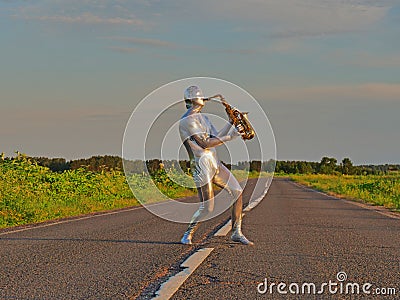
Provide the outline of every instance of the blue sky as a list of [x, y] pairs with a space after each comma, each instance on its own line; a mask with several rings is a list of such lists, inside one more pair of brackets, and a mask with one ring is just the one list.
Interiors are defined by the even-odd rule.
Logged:
[[101, 154], [121, 154], [122, 137], [126, 123], [136, 104], [153, 90], [168, 82], [186, 77], [207, 76], [228, 80], [244, 88], [256, 98], [267, 113], [275, 133], [278, 159], [319, 160], [326, 155], [338, 158], [349, 157], [356, 163], [399, 163], [400, 89], [400, 3], [396, 1], [344, 0], [199, 1], [132, 1], [78, 0], [0, 1], [1, 72], [0, 149], [10, 156], [15, 149], [36, 156], [65, 157], [69, 159]]

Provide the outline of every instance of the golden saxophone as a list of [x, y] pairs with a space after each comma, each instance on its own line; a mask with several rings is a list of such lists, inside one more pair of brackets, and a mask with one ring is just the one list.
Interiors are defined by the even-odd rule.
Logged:
[[255, 132], [247, 116], [248, 112], [242, 112], [240, 111], [236, 108], [228, 104], [223, 96], [219, 94], [209, 97], [208, 96], [207, 100], [217, 98], [219, 98], [221, 103], [225, 106], [225, 110], [231, 122], [235, 127], [241, 135], [242, 139], [245, 140], [250, 140], [255, 137]]

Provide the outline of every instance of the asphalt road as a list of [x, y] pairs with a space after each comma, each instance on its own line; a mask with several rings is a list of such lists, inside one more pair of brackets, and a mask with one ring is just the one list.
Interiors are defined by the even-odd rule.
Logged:
[[[258, 206], [246, 213], [243, 226], [246, 236], [257, 244], [252, 248], [230, 242], [229, 236], [217, 237], [212, 235], [228, 220], [229, 212], [202, 224], [196, 235], [193, 246], [180, 245], [179, 240], [187, 225], [165, 221], [140, 208], [93, 216], [83, 219], [74, 219], [59, 223], [41, 225], [16, 232], [0, 231], [0, 299], [151, 299], [162, 283], [175, 274], [181, 271], [180, 264], [198, 249], [213, 248], [212, 252], [176, 292], [171, 299], [319, 299], [323, 298], [350, 299], [356, 296], [338, 292], [334, 295], [325, 289], [322, 295], [302, 294], [298, 295], [280, 294], [276, 288], [261, 295], [257, 289], [264, 290], [266, 278], [269, 288], [271, 283], [299, 284], [306, 282], [315, 284], [318, 292], [321, 285], [330, 281], [338, 283], [337, 272], [345, 272], [348, 278], [341, 283], [371, 284], [368, 295], [361, 294], [357, 297], [378, 297], [375, 293], [384, 291], [394, 293], [388, 288], [394, 288], [397, 295], [384, 295], [382, 299], [400, 298], [400, 220], [388, 217], [373, 211], [302, 188], [285, 179], [274, 179], [268, 194]], [[253, 180], [244, 192], [245, 200], [254, 186]]]

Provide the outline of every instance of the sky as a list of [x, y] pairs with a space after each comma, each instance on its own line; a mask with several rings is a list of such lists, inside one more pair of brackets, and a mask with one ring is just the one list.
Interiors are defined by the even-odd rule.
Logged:
[[251, 0], [247, 1], [227, 0], [218, 1], [92, 0], [0, 0], [0, 83], [1, 95], [0, 122], [0, 150], [11, 156], [17, 150], [32, 156], [62, 157], [72, 159], [108, 154], [121, 155], [124, 129], [135, 106], [152, 91], [169, 82], [188, 77], [207, 76], [226, 80], [243, 88], [256, 99], [267, 114], [275, 135], [278, 159], [319, 161], [323, 156], [332, 156], [340, 160], [348, 156], [356, 164], [400, 163], [400, 1], [344, 0]]

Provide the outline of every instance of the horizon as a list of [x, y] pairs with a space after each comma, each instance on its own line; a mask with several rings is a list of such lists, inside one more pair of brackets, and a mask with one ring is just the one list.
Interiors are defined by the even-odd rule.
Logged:
[[[335, 158], [337, 161], [337, 165], [341, 164], [343, 159], [348, 158], [350, 159], [354, 166], [380, 166], [391, 165], [400, 166], [400, 163], [371, 163], [355, 164], [351, 157], [346, 157], [340, 158], [328, 156], [325, 155], [318, 160], [307, 160], [285, 159], [276, 159], [272, 158], [260, 161], [263, 162], [267, 162], [271, 160], [287, 162], [301, 162], [316, 163], [320, 163], [323, 157]], [[95, 157], [103, 157], [108, 156], [122, 158], [122, 156], [113, 154], [97, 154], [85, 157], [81, 157], [69, 159], [64, 157], [58, 157], [36, 156], [32, 156], [26, 153], [19, 152], [19, 154], [33, 159], [37, 158], [54, 159], [64, 159], [67, 163], [70, 162], [80, 160], [86, 160]], [[14, 156], [10, 155], [6, 155], [4, 152], [0, 152], [0, 153], [5, 155], [4, 158], [7, 159], [12, 159], [17, 158], [17, 154], [18, 153], [14, 152]], [[150, 158], [146, 160], [176, 161], [178, 160], [173, 159], [167, 159], [163, 160], [160, 158]], [[242, 161], [232, 162], [232, 165], [236, 165], [239, 163], [250, 162], [254, 160], [244, 160]], [[143, 161], [145, 160], [139, 159], [123, 159], [129, 161]], [[187, 159], [181, 159], [180, 161], [190, 161]], [[221, 162], [226, 163], [224, 160], [220, 159]], [[257, 161], [256, 159], [253, 161]]]

